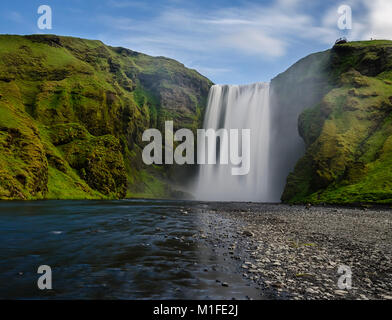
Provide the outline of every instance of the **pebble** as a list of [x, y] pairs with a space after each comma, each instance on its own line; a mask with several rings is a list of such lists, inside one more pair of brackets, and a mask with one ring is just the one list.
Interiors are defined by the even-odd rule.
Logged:
[[[228, 203], [228, 204], [211, 204], [212, 210], [205, 209], [199, 216], [201, 221], [200, 238], [204, 235], [210, 247], [219, 244], [214, 254], [221, 255], [222, 261], [226, 257], [231, 257], [221, 266], [229, 270], [226, 263], [232, 263], [243, 278], [250, 286], [264, 290], [273, 288], [273, 298], [294, 299], [314, 298], [319, 299], [335, 299], [339, 297], [349, 299], [392, 299], [392, 276], [390, 272], [390, 266], [392, 262], [392, 237], [390, 231], [392, 224], [392, 218], [387, 211], [376, 211], [370, 208], [367, 213], [354, 208], [337, 208], [312, 206], [309, 211], [303, 206]], [[351, 290], [338, 290], [337, 283], [339, 277], [338, 268], [342, 265], [351, 266], [356, 287]], [[385, 235], [382, 241], [379, 235]]]
[[247, 237], [253, 237], [254, 235], [254, 233], [250, 231], [246, 230], [242, 232], [242, 234]]
[[343, 296], [347, 294], [349, 292], [342, 290], [336, 290], [333, 292], [337, 295]]
[[316, 294], [319, 292], [311, 288], [307, 288], [306, 291], [308, 293], [312, 294]]

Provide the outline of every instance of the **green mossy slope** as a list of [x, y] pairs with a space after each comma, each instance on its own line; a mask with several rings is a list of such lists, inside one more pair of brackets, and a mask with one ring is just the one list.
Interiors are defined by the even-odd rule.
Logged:
[[109, 47], [98, 41], [48, 35], [16, 36], [0, 35], [0, 199], [89, 199], [122, 198], [127, 196], [170, 197], [172, 191], [168, 184], [172, 176], [168, 167], [145, 167], [141, 160], [142, 143], [141, 137], [144, 130], [151, 127], [162, 129], [164, 120], [173, 120], [176, 128], [185, 127], [195, 130], [200, 123], [211, 82], [195, 71], [186, 68], [176, 61], [162, 57], [152, 57], [126, 49]]
[[[301, 114], [298, 121], [299, 131], [306, 144], [306, 153], [298, 162], [294, 171], [289, 175], [282, 199], [286, 202], [302, 203], [306, 202], [317, 203], [392, 203], [392, 41], [369, 41], [367, 42], [355, 42], [338, 45], [323, 54], [328, 57], [322, 67], [312, 71], [319, 77], [323, 77], [325, 82], [321, 88], [327, 91]], [[294, 86], [289, 90], [295, 90], [295, 82], [285, 84]], [[290, 99], [290, 91], [286, 98]]]

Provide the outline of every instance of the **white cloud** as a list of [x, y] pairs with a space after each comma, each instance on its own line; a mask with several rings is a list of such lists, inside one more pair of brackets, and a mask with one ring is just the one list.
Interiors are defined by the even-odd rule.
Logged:
[[363, 1], [369, 12], [367, 18], [367, 27], [363, 34], [363, 38], [367, 39], [371, 38], [384, 39], [392, 39], [392, 1], [388, 0], [373, 0], [371, 1]]
[[[392, 1], [388, 0], [374, 0], [370, 1], [366, 0], [346, 0], [345, 2], [339, 4], [348, 4], [352, 9], [352, 20], [353, 24], [352, 29], [348, 32], [349, 40], [370, 40], [371, 38], [376, 39], [392, 39]], [[326, 35], [325, 41], [326, 40], [334, 35], [340, 34], [336, 28], [336, 23], [339, 16], [337, 12], [338, 5], [329, 9], [324, 15], [322, 25], [327, 29], [331, 30], [331, 33]]]
[[[137, 22], [124, 18], [117, 18], [103, 17], [102, 21], [119, 30], [136, 31], [131, 35], [121, 39], [130, 45], [146, 45], [146, 41], [161, 46], [161, 49], [176, 48], [198, 52], [204, 52], [208, 50], [232, 50], [249, 55], [258, 55], [263, 58], [279, 57], [286, 54], [290, 37], [319, 37], [308, 30], [315, 27], [314, 20], [311, 16], [301, 13], [301, 0], [280, 0], [271, 6], [254, 5], [226, 8], [210, 12], [195, 13], [188, 9], [165, 8], [160, 15], [149, 21]], [[317, 31], [323, 33], [323, 29]]]
[[[212, 52], [215, 57], [228, 57], [228, 52], [232, 52], [242, 59], [249, 57], [268, 60], [285, 57], [294, 46], [303, 43], [313, 43], [317, 46], [332, 45], [337, 38], [344, 34], [337, 26], [339, 16], [337, 10], [340, 5], [347, 4], [353, 8], [353, 29], [346, 35], [353, 40], [376, 38], [392, 38], [392, 0], [349, 0], [328, 2], [327, 6], [321, 6], [322, 1], [312, 2], [301, 0], [276, 0], [270, 4], [259, 4], [244, 2], [239, 6], [235, 6], [204, 10], [199, 7], [195, 10], [185, 2], [162, 6], [159, 10], [151, 11], [148, 20], [124, 17], [100, 16], [101, 22], [109, 27], [107, 34], [101, 37], [110, 43], [125, 46], [148, 54], [169, 56], [179, 60], [192, 67], [207, 71], [210, 77], [212, 72], [217, 73], [230, 72], [226, 69], [209, 64], [208, 59]], [[110, 0], [111, 6], [120, 9], [138, 5], [136, 1]]]
[[270, 57], [279, 57], [285, 54], [286, 50], [286, 43], [276, 38], [270, 36], [261, 31], [250, 28], [244, 28], [239, 31], [231, 33], [232, 34], [226, 36], [222, 36], [219, 40], [222, 45], [233, 50], [248, 54], [255, 55], [264, 55]]

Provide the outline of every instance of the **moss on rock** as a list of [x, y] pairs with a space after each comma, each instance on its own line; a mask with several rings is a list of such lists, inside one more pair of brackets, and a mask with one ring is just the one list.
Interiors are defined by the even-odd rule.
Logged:
[[126, 173], [120, 145], [118, 139], [110, 135], [95, 137], [84, 140], [76, 140], [61, 147], [64, 157], [73, 169], [77, 170], [81, 178], [86, 181], [91, 188], [107, 196], [114, 198], [122, 198], [126, 196], [127, 184]]
[[[211, 82], [196, 72], [173, 60], [161, 57], [153, 57], [126, 49], [109, 47], [98, 41], [51, 35], [14, 36], [0, 35], [0, 199], [65, 199], [120, 198], [133, 194], [132, 190], [138, 190], [139, 194], [156, 197], [167, 197], [168, 184], [173, 177], [165, 166], [149, 168], [149, 175], [144, 174], [146, 169], [141, 160], [141, 151], [144, 145], [140, 138], [146, 128], [162, 128], [164, 120], [173, 120], [176, 127], [189, 127], [195, 130], [200, 123]], [[148, 187], [154, 185], [163, 187]]]
[[[392, 80], [392, 41], [373, 41], [371, 42], [356, 42], [336, 46], [328, 52], [329, 60], [325, 70], [315, 70], [316, 74], [322, 72], [331, 87], [314, 106], [306, 109], [299, 117], [299, 131], [306, 144], [306, 153], [297, 164], [294, 171], [289, 175], [282, 198], [284, 202], [341, 203], [388, 203], [392, 202], [392, 172], [391, 151], [392, 131], [391, 127], [392, 111], [392, 88], [390, 80]], [[296, 84], [292, 83], [292, 90], [296, 90]]]

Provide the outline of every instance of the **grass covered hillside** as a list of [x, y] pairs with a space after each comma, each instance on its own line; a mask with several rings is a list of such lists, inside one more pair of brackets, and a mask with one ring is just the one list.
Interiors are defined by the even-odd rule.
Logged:
[[[392, 203], [392, 41], [368, 41], [366, 42], [355, 42], [339, 45], [321, 54], [323, 58], [316, 63], [311, 56], [302, 60], [310, 74], [308, 80], [314, 83], [318, 94], [307, 106], [298, 119], [299, 132], [306, 145], [305, 155], [298, 162], [294, 171], [289, 175], [282, 199], [287, 202], [338, 203]], [[296, 67], [287, 71], [274, 80], [287, 99], [292, 99], [294, 95], [298, 95], [298, 87], [295, 80], [288, 77]], [[301, 97], [297, 97], [296, 103], [301, 103]], [[307, 92], [301, 92], [305, 97]]]
[[176, 61], [162, 57], [152, 57], [126, 49], [106, 46], [103, 42], [48, 35], [17, 36], [1, 35], [0, 40], [0, 199], [77, 199], [138, 197], [170, 197], [173, 192], [168, 185], [169, 179], [179, 179], [165, 166], [146, 167], [142, 162], [141, 155], [143, 145], [141, 139], [143, 131], [148, 128], [162, 128], [164, 120], [174, 120], [175, 126], [196, 129], [200, 124], [211, 82], [195, 71], [186, 68]]

